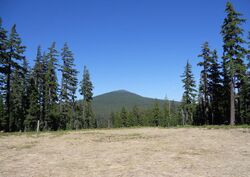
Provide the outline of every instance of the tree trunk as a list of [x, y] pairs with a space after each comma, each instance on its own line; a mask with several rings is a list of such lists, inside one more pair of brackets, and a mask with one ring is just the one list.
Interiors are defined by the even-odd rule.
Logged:
[[234, 87], [232, 79], [230, 82], [230, 125], [235, 125], [235, 100]]

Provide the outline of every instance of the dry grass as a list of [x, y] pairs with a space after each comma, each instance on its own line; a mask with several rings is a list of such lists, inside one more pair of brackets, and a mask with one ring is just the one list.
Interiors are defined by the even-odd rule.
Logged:
[[237, 177], [250, 176], [250, 133], [249, 129], [221, 129], [187, 128], [173, 129], [151, 128], [138, 128], [136, 129], [120, 129], [79, 131], [52, 133], [43, 133], [38, 135], [20, 135], [0, 136], [0, 176], [21, 176], [25, 177], [30, 176], [36, 177], [51, 176], [122, 176], [178, 176], [182, 177], [201, 176], [213, 176], [217, 177], [228, 176]]

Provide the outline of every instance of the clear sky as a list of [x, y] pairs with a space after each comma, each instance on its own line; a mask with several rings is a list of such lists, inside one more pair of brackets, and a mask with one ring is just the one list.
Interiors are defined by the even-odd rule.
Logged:
[[[186, 61], [189, 60], [193, 66], [193, 71], [198, 82], [199, 75], [199, 69], [197, 65], [198, 60], [197, 56], [200, 52], [200, 46], [205, 40], [210, 43], [211, 48], [216, 48], [221, 55], [222, 37], [221, 39], [220, 30], [225, 14], [224, 12], [226, 0], [107, 0], [6, 0], [0, 0], [0, 16], [3, 20], [3, 26], [9, 30], [14, 23], [17, 25], [17, 30], [27, 48], [26, 55], [31, 65], [36, 55], [36, 50], [38, 45], [42, 46], [43, 50], [47, 50], [53, 41], [56, 41], [58, 50], [62, 48], [64, 41], [68, 43], [75, 56], [75, 62], [80, 73], [79, 80], [82, 78], [82, 72], [84, 64], [88, 66], [94, 86], [94, 96], [107, 92], [120, 89], [125, 89], [147, 97], [160, 98], [164, 98], [166, 94], [171, 99], [180, 100], [183, 92], [180, 76], [183, 72]], [[236, 10], [242, 13], [248, 21], [244, 26], [246, 31], [250, 30], [250, 0], [232, 0]]]

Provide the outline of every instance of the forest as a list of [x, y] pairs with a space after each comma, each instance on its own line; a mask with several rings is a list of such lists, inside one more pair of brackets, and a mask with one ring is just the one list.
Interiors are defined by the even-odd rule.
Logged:
[[[145, 110], [134, 104], [132, 111], [124, 107], [119, 112], [111, 112], [109, 117], [105, 119], [109, 122], [104, 124], [96, 115], [92, 107], [94, 85], [91, 80], [90, 73], [86, 65], [83, 69], [82, 81], [78, 81], [77, 76], [79, 72], [76, 70], [74, 56], [68, 44], [66, 42], [62, 49], [58, 49], [54, 41], [47, 50], [43, 50], [41, 46], [37, 46], [37, 53], [32, 68], [29, 63], [32, 59], [25, 57], [26, 46], [22, 42], [20, 35], [18, 34], [16, 24], [9, 31], [5, 29], [1, 18], [0, 21], [0, 131], [6, 132], [25, 131], [69, 130], [108, 127], [156, 126], [169, 127], [180, 125], [229, 125], [250, 124], [250, 33], [243, 30], [242, 25], [247, 22], [243, 15], [234, 8], [231, 2], [227, 2], [225, 9], [225, 17], [221, 27], [221, 40], [223, 41], [222, 52], [222, 56], [219, 56], [217, 50], [212, 48], [207, 41], [203, 41], [200, 52], [195, 59], [188, 59], [197, 61], [197, 65], [201, 70], [199, 81], [197, 84], [192, 71], [192, 66], [188, 60], [180, 79], [183, 84], [184, 91], [181, 102], [173, 108], [170, 109], [170, 101], [166, 100], [165, 104], [161, 105], [156, 100], [154, 106]], [[78, 90], [82, 98], [77, 98], [76, 93]], [[61, 81], [58, 80], [58, 74], [61, 74]]]

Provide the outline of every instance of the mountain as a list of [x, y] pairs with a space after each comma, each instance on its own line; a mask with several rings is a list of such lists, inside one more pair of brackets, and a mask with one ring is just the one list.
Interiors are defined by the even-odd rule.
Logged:
[[[111, 113], [112, 112], [116, 112], [121, 110], [123, 106], [130, 110], [136, 105], [141, 109], [146, 109], [151, 108], [156, 101], [162, 106], [166, 100], [155, 99], [151, 98], [144, 97], [134, 93], [124, 90], [117, 90], [119, 91], [114, 91], [100, 95], [94, 97], [93, 100], [93, 109], [95, 113], [96, 116], [101, 117], [109, 117]], [[179, 103], [177, 102], [173, 102], [177, 104]]]

